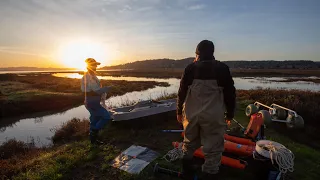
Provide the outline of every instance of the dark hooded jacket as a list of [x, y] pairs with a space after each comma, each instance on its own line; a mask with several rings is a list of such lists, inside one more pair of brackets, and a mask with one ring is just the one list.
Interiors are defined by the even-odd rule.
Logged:
[[234, 116], [236, 96], [236, 90], [234, 86], [234, 82], [230, 73], [229, 67], [225, 64], [217, 60], [213, 57], [208, 60], [200, 57], [199, 60], [188, 65], [185, 69], [180, 82], [180, 87], [178, 92], [177, 107], [177, 114], [180, 115], [182, 114], [183, 106], [187, 94], [188, 88], [192, 83], [194, 79], [207, 80], [217, 80], [218, 86], [223, 88], [223, 92], [224, 100], [226, 108], [226, 115], [228, 119], [232, 119]]

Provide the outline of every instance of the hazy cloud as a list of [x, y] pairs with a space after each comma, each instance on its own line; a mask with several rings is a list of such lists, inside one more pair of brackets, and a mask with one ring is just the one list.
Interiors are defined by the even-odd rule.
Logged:
[[[96, 43], [106, 42], [106, 44], [117, 44], [122, 53], [127, 55], [124, 59], [138, 60], [130, 58], [139, 54], [139, 57], [151, 58], [176, 57], [181, 58], [194, 54], [194, 47], [201, 39], [212, 39], [217, 45], [217, 56], [220, 50], [224, 52], [218, 59], [245, 59], [246, 55], [250, 59], [250, 54], [267, 50], [268, 54], [287, 54], [286, 59], [294, 58], [320, 60], [318, 51], [309, 47], [320, 47], [320, 41], [320, 17], [319, 10], [320, 0], [307, 0], [308, 2], [297, 0], [266, 1], [246, 0], [228, 0], [224, 1], [212, 0], [73, 0], [0, 0], [0, 55], [6, 53], [12, 53], [34, 56], [48, 56], [44, 53], [54, 54], [60, 44], [71, 42], [83, 37], [93, 38]], [[296, 55], [296, 47], [296, 43], [301, 47], [308, 47]], [[261, 54], [261, 59], [268, 59], [267, 55]], [[28, 49], [12, 47], [27, 47]]]
[[132, 10], [132, 7], [130, 5], [126, 5], [120, 10], [118, 11], [120, 12], [124, 12]]
[[5, 53], [13, 54], [17, 54], [31, 56], [36, 56], [45, 58], [49, 58], [50, 56], [50, 55], [35, 53], [24, 50], [20, 48], [8, 47], [0, 47], [0, 52]]
[[187, 9], [190, 10], [200, 10], [205, 8], [205, 5], [201, 4], [196, 4], [198, 5], [193, 5], [188, 7]]

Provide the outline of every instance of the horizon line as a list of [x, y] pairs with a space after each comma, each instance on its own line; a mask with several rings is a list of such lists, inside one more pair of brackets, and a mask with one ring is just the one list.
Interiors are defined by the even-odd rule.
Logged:
[[[161, 60], [172, 60], [176, 61], [188, 59], [195, 58], [193, 57], [186, 57], [188, 58], [176, 59], [165, 58], [151, 59], [139, 60], [125, 63], [113, 65], [109, 65], [103, 66], [97, 69], [105, 68], [103, 67], [108, 67], [119, 66], [128, 64], [136, 62], [146, 61]], [[44, 67], [26, 66], [12, 66], [8, 67], [0, 67], [0, 69], [8, 69], [13, 68], [11, 69], [18, 68], [30, 68], [47, 69], [76, 69], [78, 68], [68, 67]], [[320, 61], [308, 60], [217, 60], [220, 61], [224, 62], [237, 61], [243, 61], [247, 62], [258, 61], [276, 61], [280, 62], [291, 61], [307, 61], [316, 62], [320, 63]]]

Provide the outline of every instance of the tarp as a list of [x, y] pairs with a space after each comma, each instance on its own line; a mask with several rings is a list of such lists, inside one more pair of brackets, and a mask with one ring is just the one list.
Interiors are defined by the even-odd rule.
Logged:
[[116, 168], [120, 169], [132, 174], [138, 174], [151, 162], [156, 159], [159, 155], [158, 153], [146, 147], [132, 145], [115, 158], [112, 162], [112, 166]]

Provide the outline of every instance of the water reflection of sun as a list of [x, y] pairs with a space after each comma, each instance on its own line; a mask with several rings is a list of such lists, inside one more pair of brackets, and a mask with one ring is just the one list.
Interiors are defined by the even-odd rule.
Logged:
[[85, 59], [89, 57], [93, 58], [100, 62], [108, 60], [108, 48], [105, 47], [101, 44], [88, 41], [73, 41], [75, 42], [68, 43], [61, 46], [60, 47], [58, 53], [58, 59], [66, 66], [70, 68], [76, 68], [80, 70], [86, 70], [86, 68]]

